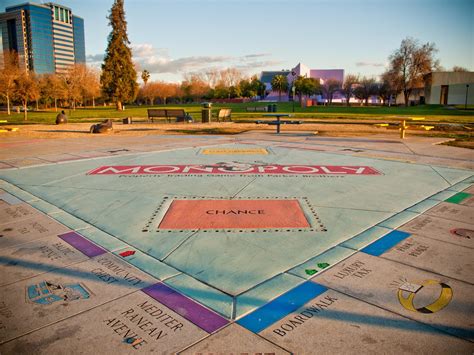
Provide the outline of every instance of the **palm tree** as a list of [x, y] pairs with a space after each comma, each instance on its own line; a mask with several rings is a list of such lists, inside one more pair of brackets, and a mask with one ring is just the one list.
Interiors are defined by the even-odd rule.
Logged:
[[281, 92], [283, 91], [287, 91], [288, 89], [288, 81], [286, 76], [281, 75], [278, 75], [274, 76], [271, 82], [272, 90], [274, 91], [278, 91], [279, 93], [279, 101], [281, 101]]
[[145, 86], [146, 86], [147, 83], [150, 77], [150, 75], [149, 71], [145, 69], [145, 71], [144, 69], [141, 75], [141, 77], [143, 81]]

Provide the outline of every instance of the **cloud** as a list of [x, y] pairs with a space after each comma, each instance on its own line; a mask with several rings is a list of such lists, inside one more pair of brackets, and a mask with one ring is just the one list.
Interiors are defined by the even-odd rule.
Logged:
[[[172, 58], [167, 49], [159, 48], [154, 48], [152, 44], [146, 43], [132, 45], [132, 51], [133, 59], [136, 64], [137, 70], [141, 71], [146, 69], [152, 74], [164, 74], [179, 75], [187, 73], [205, 72], [211, 70], [219, 70], [231, 67], [236, 68], [245, 73], [253, 73], [263, 68], [282, 64], [282, 62], [273, 60], [262, 60], [266, 57], [270, 57], [271, 53], [252, 53], [239, 56], [193, 56], [178, 58]], [[103, 61], [104, 55], [102, 54], [87, 55], [87, 61], [89, 65], [100, 67]]]
[[356, 62], [356, 66], [360, 67], [363, 66], [382, 67], [386, 66], [385, 65], [384, 63], [377, 63], [369, 62], [359, 61], [361, 62]]
[[87, 55], [86, 59], [87, 63], [91, 64], [93, 63], [102, 62], [104, 58], [104, 54], [96, 54], [94, 55]]
[[211, 69], [222, 69], [230, 67], [234, 67], [244, 71], [257, 69], [281, 63], [269, 60], [265, 61], [257, 60], [272, 55], [268, 53], [253, 53], [240, 56], [193, 56], [178, 58], [171, 58], [167, 49], [156, 49], [150, 44], [146, 43], [144, 44], [137, 44], [132, 46], [133, 57], [141, 70], [146, 69], [153, 74], [179, 74], [210, 70]]

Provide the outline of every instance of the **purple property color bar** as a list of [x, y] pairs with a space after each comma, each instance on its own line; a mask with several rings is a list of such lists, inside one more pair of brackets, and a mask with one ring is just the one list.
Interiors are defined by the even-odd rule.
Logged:
[[227, 324], [228, 324], [228, 320], [211, 311], [187, 297], [179, 293], [162, 283], [158, 283], [142, 289], [143, 292], [163, 304], [209, 333], [213, 332]]
[[87, 256], [91, 258], [106, 253], [106, 251], [89, 241], [79, 234], [75, 232], [70, 232], [63, 234], [57, 236], [72, 246], [80, 251]]

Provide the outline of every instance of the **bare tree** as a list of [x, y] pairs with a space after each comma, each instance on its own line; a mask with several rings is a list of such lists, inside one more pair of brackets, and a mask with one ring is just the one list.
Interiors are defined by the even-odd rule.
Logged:
[[346, 98], [346, 102], [347, 106], [350, 106], [350, 100], [351, 98], [354, 94], [355, 87], [359, 80], [359, 76], [352, 74], [348, 74], [345, 78], [342, 87], [340, 91], [344, 96]]
[[74, 111], [76, 108], [76, 103], [81, 101], [83, 98], [83, 88], [85, 80], [87, 73], [87, 68], [82, 64], [77, 64], [70, 67], [66, 73], [61, 76], [63, 80], [65, 89], [65, 98], [70, 102], [70, 106]]
[[423, 86], [423, 77], [427, 74], [435, 69], [439, 65], [438, 61], [433, 58], [436, 51], [437, 51], [433, 43], [428, 43], [421, 45], [415, 39], [408, 37], [401, 42], [400, 48], [395, 51], [390, 57], [390, 66], [389, 70], [397, 74], [401, 83], [402, 89], [404, 95], [405, 105], [408, 106], [409, 97], [413, 89], [417, 87]]
[[459, 66], [454, 66], [452, 69], [453, 72], [469, 72], [469, 70], [467, 68]]
[[11, 113], [11, 100], [14, 95], [15, 89], [15, 82], [19, 77], [23, 75], [27, 75], [25, 71], [21, 70], [18, 63], [18, 54], [13, 51], [4, 51], [3, 65], [3, 69], [0, 70], [0, 94], [5, 97], [7, 104], [7, 112], [9, 116]]
[[364, 76], [362, 79], [360, 79], [358, 84], [354, 90], [354, 95], [359, 99], [364, 101], [366, 106], [368, 105], [368, 101], [370, 97], [371, 96], [376, 94], [377, 92], [377, 87], [375, 81], [376, 80], [372, 78], [368, 78]]
[[328, 105], [332, 104], [333, 97], [335, 93], [341, 89], [342, 83], [339, 81], [335, 79], [328, 79], [322, 84], [322, 89], [326, 96], [328, 100]]

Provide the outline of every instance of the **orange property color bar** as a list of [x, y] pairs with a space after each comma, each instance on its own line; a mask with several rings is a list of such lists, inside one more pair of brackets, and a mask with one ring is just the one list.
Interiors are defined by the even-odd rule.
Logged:
[[302, 210], [298, 200], [174, 200], [159, 226], [159, 229], [224, 229], [229, 228], [233, 229], [282, 228], [308, 228], [310, 226]]

